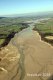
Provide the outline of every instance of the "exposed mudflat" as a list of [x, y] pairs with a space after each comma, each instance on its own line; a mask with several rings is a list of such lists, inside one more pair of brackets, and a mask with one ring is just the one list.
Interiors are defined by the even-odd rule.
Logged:
[[1, 56], [0, 65], [0, 80], [47, 80], [52, 74], [53, 76], [53, 47], [49, 44], [43, 41], [41, 41], [41, 38], [37, 31], [33, 31], [32, 29], [34, 28], [33, 24], [30, 24], [30, 27], [27, 28], [23, 30], [17, 34], [15, 36], [5, 48], [0, 51], [0, 58]]

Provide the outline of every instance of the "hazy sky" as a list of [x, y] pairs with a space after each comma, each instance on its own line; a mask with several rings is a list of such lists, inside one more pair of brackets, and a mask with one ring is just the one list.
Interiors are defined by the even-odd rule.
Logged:
[[53, 11], [53, 0], [0, 0], [0, 15], [5, 15], [14, 14], [18, 14], [27, 13], [36, 12], [49, 11]]

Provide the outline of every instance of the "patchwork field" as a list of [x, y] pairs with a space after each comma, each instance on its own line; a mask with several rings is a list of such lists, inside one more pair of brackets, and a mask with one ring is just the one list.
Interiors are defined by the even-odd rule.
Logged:
[[[11, 18], [9, 19], [8, 18], [2, 18], [2, 19], [0, 19], [0, 47], [3, 46], [3, 44], [6, 45], [4, 44], [5, 43], [7, 44], [10, 41], [10, 39], [14, 37], [15, 33], [17, 33], [23, 29], [28, 27], [28, 25], [24, 23], [22, 23], [22, 20], [19, 20], [14, 18], [14, 19], [12, 18], [12, 19]], [[7, 42], [7, 43], [6, 42]]]
[[53, 35], [53, 19], [48, 19], [50, 20], [44, 20], [37, 24], [35, 24], [35, 28], [32, 30], [37, 30], [41, 36], [41, 39], [53, 45], [53, 37], [52, 39]]

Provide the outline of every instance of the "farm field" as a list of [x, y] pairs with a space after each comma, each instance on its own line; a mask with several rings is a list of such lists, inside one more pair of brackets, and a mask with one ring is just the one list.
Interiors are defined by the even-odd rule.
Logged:
[[37, 30], [41, 36], [41, 39], [53, 45], [53, 19], [48, 19], [50, 20], [45, 20], [44, 22], [44, 20], [37, 24], [35, 24], [35, 26], [33, 30]]
[[8, 36], [10, 41], [11, 37], [12, 39], [15, 34], [16, 33], [17, 33], [23, 29], [28, 27], [28, 25], [24, 23], [23, 25], [22, 23], [22, 19], [18, 20], [16, 17], [16, 19], [14, 18], [10, 19], [12, 18], [1, 18], [0, 21], [0, 46], [7, 41], [8, 38]]

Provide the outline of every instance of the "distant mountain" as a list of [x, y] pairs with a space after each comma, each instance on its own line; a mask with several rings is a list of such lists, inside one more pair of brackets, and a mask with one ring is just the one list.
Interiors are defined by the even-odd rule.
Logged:
[[6, 15], [4, 17], [0, 17], [0, 20], [2, 18], [9, 17], [13, 17], [17, 18], [24, 17], [53, 17], [53, 11], [47, 11], [49, 12], [45, 11], [47, 12], [35, 12], [37, 13], [33, 12], [35, 13], [30, 13], [18, 14]]

